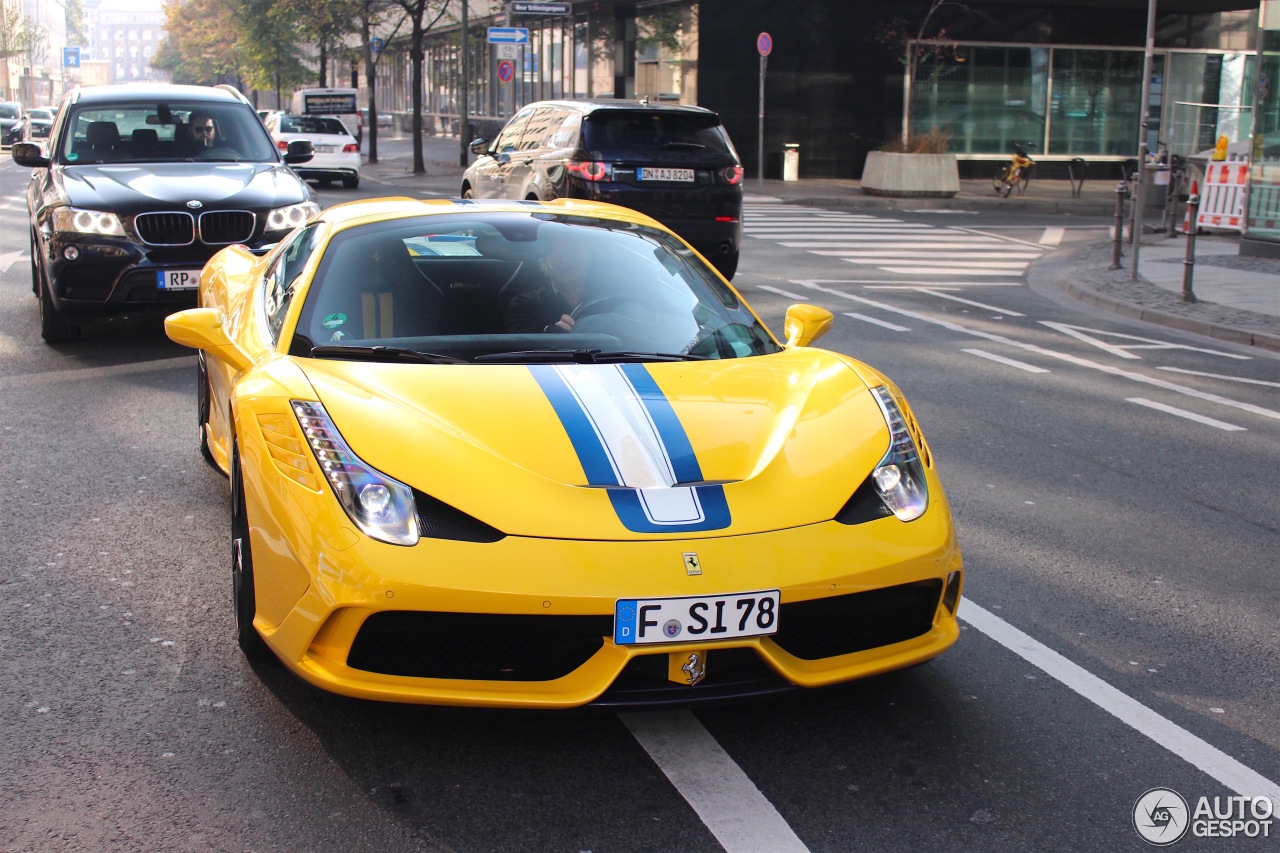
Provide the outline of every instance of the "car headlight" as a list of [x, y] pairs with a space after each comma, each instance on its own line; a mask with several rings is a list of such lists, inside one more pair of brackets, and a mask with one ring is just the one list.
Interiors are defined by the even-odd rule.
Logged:
[[55, 231], [110, 236], [125, 237], [122, 221], [114, 213], [68, 207], [62, 207], [53, 210], [53, 223]]
[[320, 206], [314, 202], [305, 202], [274, 209], [268, 214], [266, 228], [268, 232], [290, 230], [303, 224], [312, 216], [320, 212]]
[[899, 520], [906, 521], [914, 520], [923, 514], [928, 504], [928, 491], [923, 466], [918, 449], [899, 406], [886, 386], [878, 386], [871, 389], [890, 430], [891, 440], [889, 449], [873, 471], [871, 479], [880, 498]]
[[291, 405], [311, 449], [337, 499], [353, 522], [368, 536], [390, 544], [410, 546], [416, 544], [420, 537], [412, 491], [408, 486], [377, 471], [358, 458], [340, 435], [327, 412], [320, 403], [294, 400]]

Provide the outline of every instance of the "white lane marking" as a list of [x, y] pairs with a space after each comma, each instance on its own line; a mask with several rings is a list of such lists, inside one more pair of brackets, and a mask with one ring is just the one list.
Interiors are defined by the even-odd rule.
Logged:
[[866, 298], [825, 287], [810, 281], [794, 281], [793, 283], [816, 290], [946, 328], [952, 331], [1008, 345], [1118, 377], [1198, 399], [1238, 409], [1269, 418], [1280, 420], [1280, 412], [1196, 389], [1087, 359], [1016, 340], [1005, 336], [972, 329], [958, 323], [930, 316]]
[[902, 326], [855, 312], [843, 312], [845, 316], [883, 327], [891, 330], [905, 332], [912, 331], [909, 327]]
[[878, 258], [889, 258], [906, 260], [938, 257], [949, 260], [960, 259], [972, 261], [983, 260], [1023, 261], [1037, 259], [1038, 255], [1004, 251], [967, 251], [961, 252], [949, 251], [933, 254], [927, 252], [931, 247], [922, 247], [910, 250], [891, 250], [864, 248], [851, 249], [838, 253], [840, 257], [865, 259]]
[[1139, 397], [1126, 398], [1126, 401], [1177, 416], [1226, 431], [1246, 431], [1246, 428], [1226, 422], [1207, 417], [1190, 411], [1170, 406]]
[[996, 235], [988, 234], [982, 230], [957, 226], [952, 226], [953, 230], [961, 231], [965, 233], [982, 234], [996, 238], [1006, 242], [1017, 243], [1039, 249], [1044, 249], [1041, 245], [1037, 243], [997, 234]]
[[995, 269], [985, 266], [975, 269], [941, 268], [934, 268], [918, 266], [881, 266], [881, 270], [898, 274], [917, 275], [929, 274], [944, 275], [987, 275], [1022, 276], [1025, 272], [1025, 262], [1014, 269], [1007, 270]]
[[762, 285], [759, 289], [771, 292], [789, 298], [795, 299], [802, 302], [806, 301], [810, 297], [783, 290], [772, 286]]
[[944, 293], [932, 288], [920, 287], [914, 288], [919, 292], [939, 297], [945, 299], [985, 309], [1001, 315], [1007, 316], [1022, 317], [1026, 315], [1017, 312], [1000, 308], [984, 303], [955, 296]]
[[807, 853], [807, 848], [770, 802], [689, 710], [619, 714], [621, 720], [728, 853]]
[[967, 598], [959, 610], [961, 619], [988, 637], [1016, 654], [1080, 695], [1238, 794], [1244, 796], [1269, 796], [1273, 803], [1280, 803], [1280, 786], [1190, 732], [1167, 719], [973, 602]]
[[194, 367], [195, 363], [195, 354], [188, 356], [100, 367], [45, 371], [36, 373], [0, 377], [0, 389], [23, 388], [64, 381], [83, 381], [107, 378], [114, 376]]
[[1047, 369], [1011, 359], [988, 352], [980, 349], [972, 348], [966, 348], [961, 351], [983, 358], [1020, 369], [1030, 373], [1049, 373]]
[[961, 281], [940, 283], [936, 281], [907, 281], [895, 280], [891, 285], [883, 279], [859, 279], [857, 280], [841, 280], [833, 283], [856, 284], [865, 285], [865, 289], [914, 289], [915, 286], [924, 285], [937, 289], [944, 286], [953, 288], [998, 287], [1021, 287], [1021, 283], [1004, 281], [981, 282], [973, 281]]
[[[1040, 321], [1041, 324], [1100, 348], [1119, 357], [1129, 359], [1140, 359], [1140, 356], [1130, 354], [1128, 350], [1143, 349], [1159, 350], [1172, 349], [1192, 351], [1240, 360], [1251, 360], [1251, 356], [1163, 341], [1117, 332], [1095, 329], [1048, 321]], [[1139, 344], [1129, 344], [1125, 345], [1109, 343], [1096, 336], [1143, 342]]]
[[[909, 261], [919, 267], [931, 267], [948, 268], [952, 267], [969, 269], [978, 268], [997, 270], [1004, 269], [1026, 269], [1027, 261], [969, 261], [948, 259], [944, 260], [930, 260], [915, 258], [910, 259], [883, 257], [878, 255], [873, 257], [843, 258], [852, 263], [872, 263], [901, 264]], [[963, 255], [957, 255], [953, 257], [959, 258], [966, 257]]]
[[14, 263], [20, 261], [29, 259], [24, 250], [15, 250], [15, 251], [4, 253], [0, 253], [0, 273], [7, 272]]
[[1046, 227], [1043, 234], [1039, 240], [1039, 245], [1052, 246], [1059, 246], [1065, 235], [1065, 228], [1061, 227]]
[[1280, 383], [1240, 377], [1236, 377], [1192, 370], [1166, 366], [1159, 366], [1158, 370], [1173, 372], [1182, 374], [1199, 376], [1216, 379], [1280, 388]]

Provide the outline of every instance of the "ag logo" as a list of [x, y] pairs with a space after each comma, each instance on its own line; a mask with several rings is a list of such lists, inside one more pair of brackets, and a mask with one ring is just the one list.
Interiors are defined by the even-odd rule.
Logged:
[[1133, 812], [1133, 822], [1136, 830], [1143, 840], [1155, 846], [1168, 846], [1180, 840], [1187, 832], [1189, 825], [1189, 811], [1185, 799], [1177, 792], [1167, 788], [1153, 788], [1144, 793], [1135, 804]]

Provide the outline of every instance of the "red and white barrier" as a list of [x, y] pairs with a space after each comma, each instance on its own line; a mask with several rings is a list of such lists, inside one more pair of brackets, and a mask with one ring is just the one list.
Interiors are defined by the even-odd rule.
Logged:
[[1247, 155], [1229, 154], [1227, 161], [1210, 161], [1206, 167], [1204, 187], [1196, 225], [1199, 229], [1242, 231], [1244, 227], [1246, 195], [1249, 172], [1249, 161]]

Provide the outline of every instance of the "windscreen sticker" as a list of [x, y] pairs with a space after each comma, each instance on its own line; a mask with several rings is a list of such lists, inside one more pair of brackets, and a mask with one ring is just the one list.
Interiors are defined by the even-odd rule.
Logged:
[[338, 312], [329, 315], [324, 318], [322, 322], [323, 329], [335, 329], [344, 325], [348, 317], [344, 313]]

